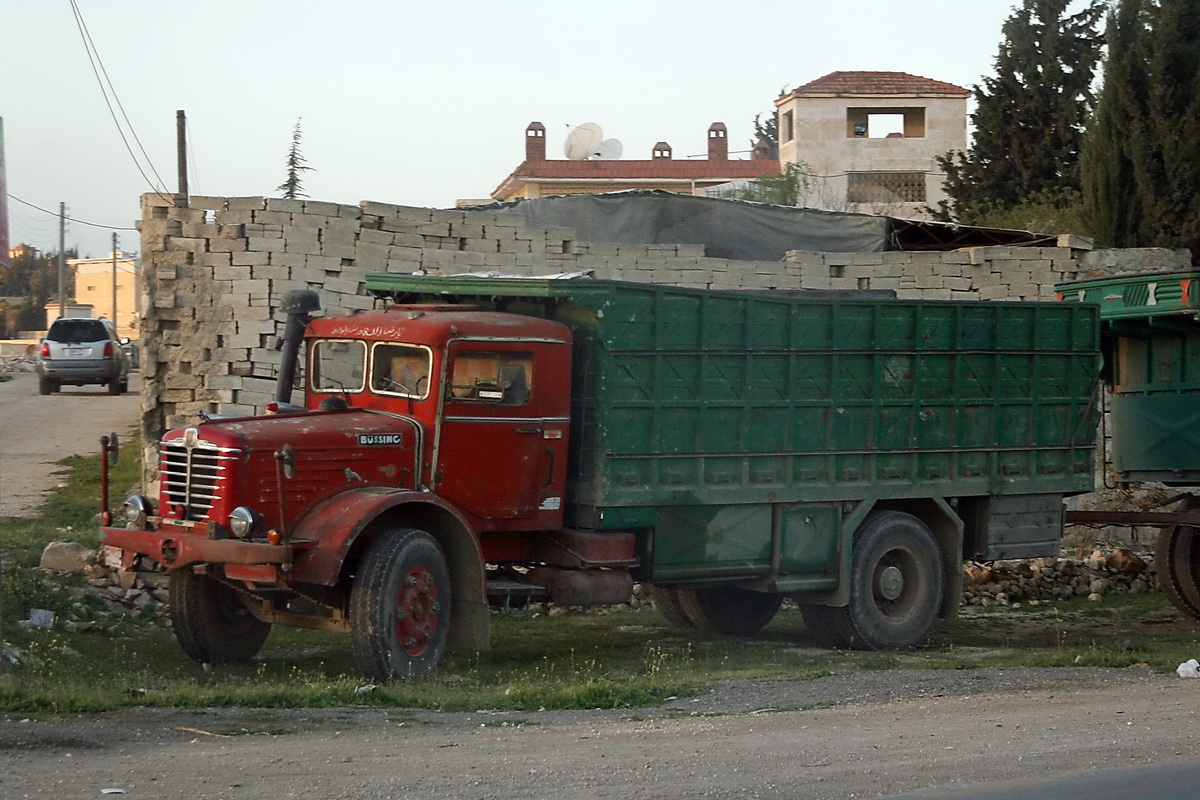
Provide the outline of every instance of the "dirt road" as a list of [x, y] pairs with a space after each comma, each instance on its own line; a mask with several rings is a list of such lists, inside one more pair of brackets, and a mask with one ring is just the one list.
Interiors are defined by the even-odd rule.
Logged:
[[305, 710], [204, 710], [140, 709], [105, 715], [38, 720], [12, 716], [0, 723], [0, 796], [7, 798], [92, 798], [105, 789], [123, 789], [129, 798], [323, 798], [666, 798], [702, 797], [861, 798], [995, 780], [1034, 780], [1076, 771], [1150, 764], [1200, 764], [1196, 709], [1200, 682], [1131, 668], [904, 671], [840, 674], [805, 682], [733, 682], [701, 697], [671, 701], [661, 708], [634, 711], [445, 713], [363, 709]]
[[124, 438], [139, 419], [138, 373], [130, 374], [130, 392], [120, 396], [109, 396], [104, 386], [64, 387], [58, 394], [39, 396], [36, 374], [18, 372], [11, 381], [0, 383], [0, 516], [18, 517], [33, 514], [54, 484], [55, 463], [67, 456], [98, 453], [100, 436], [113, 432]]

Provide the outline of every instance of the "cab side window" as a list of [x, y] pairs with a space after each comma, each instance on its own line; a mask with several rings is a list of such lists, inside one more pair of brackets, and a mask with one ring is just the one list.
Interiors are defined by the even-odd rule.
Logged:
[[450, 397], [455, 400], [477, 402], [509, 406], [523, 405], [532, 398], [534, 377], [532, 354], [527, 352], [507, 352], [463, 351], [453, 360], [450, 371]]

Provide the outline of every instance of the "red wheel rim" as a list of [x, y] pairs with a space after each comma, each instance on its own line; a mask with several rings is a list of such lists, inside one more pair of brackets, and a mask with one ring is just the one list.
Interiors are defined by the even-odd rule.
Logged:
[[419, 656], [429, 647], [437, 630], [440, 618], [440, 606], [437, 586], [432, 572], [424, 566], [417, 565], [407, 571], [397, 594], [395, 633], [401, 649], [410, 657]]

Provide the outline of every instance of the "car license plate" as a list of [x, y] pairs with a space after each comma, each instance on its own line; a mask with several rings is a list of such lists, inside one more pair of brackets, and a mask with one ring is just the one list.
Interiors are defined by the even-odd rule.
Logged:
[[79, 357], [86, 356], [88, 352], [88, 348], [73, 348], [69, 347], [64, 349], [65, 355], [71, 357]]

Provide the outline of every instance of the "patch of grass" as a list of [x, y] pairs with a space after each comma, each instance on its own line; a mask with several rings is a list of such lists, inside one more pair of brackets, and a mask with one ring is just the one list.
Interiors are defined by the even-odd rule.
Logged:
[[[432, 677], [372, 688], [357, 674], [345, 635], [276, 627], [254, 664], [201, 666], [185, 657], [161, 617], [148, 612], [106, 617], [78, 575], [48, 581], [31, 567], [47, 541], [72, 539], [95, 545], [99, 456], [67, 460], [65, 485], [55, 493], [38, 520], [0, 520], [0, 555], [4, 556], [4, 639], [22, 650], [26, 660], [17, 665], [0, 664], [0, 711], [25, 714], [98, 712], [134, 706], [301, 708], [367, 706], [385, 708], [528, 711], [543, 709], [637, 708], [696, 694], [725, 679], [811, 680], [831, 673], [915, 668], [948, 669], [1031, 666], [1128, 666], [1138, 664], [1165, 671], [1200, 653], [1200, 626], [1170, 607], [1161, 595], [1109, 595], [1100, 603], [1071, 599], [1013, 608], [967, 608], [959, 619], [939, 623], [926, 646], [900, 653], [827, 651], [817, 647], [795, 610], [785, 609], [765, 630], [745, 640], [671, 627], [653, 610], [561, 615], [492, 616], [492, 650], [482, 653], [450, 651]], [[34, 606], [83, 620], [66, 628], [26, 631], [12, 624]], [[136, 458], [127, 457], [114, 473], [114, 503], [137, 481]], [[230, 736], [279, 730], [216, 731]], [[495, 724], [525, 724], [508, 718]]]

